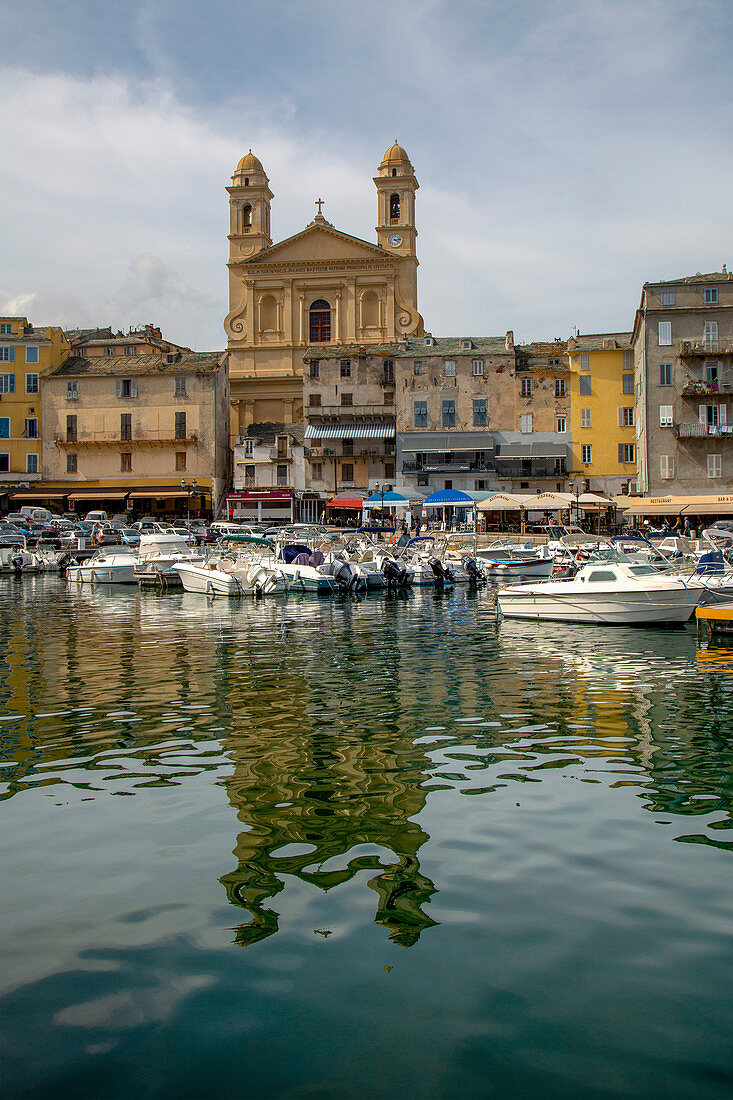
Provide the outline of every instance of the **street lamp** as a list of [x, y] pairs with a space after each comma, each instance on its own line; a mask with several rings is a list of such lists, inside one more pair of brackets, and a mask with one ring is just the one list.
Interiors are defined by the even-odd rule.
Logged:
[[195, 477], [189, 485], [182, 477], [181, 482], [181, 489], [187, 493], [187, 524], [189, 532], [189, 544], [190, 542], [190, 509], [191, 493], [196, 493], [197, 482]]
[[579, 504], [579, 499], [581, 491], [581, 483], [579, 479], [576, 479], [575, 484], [576, 510], [576, 522], [579, 528], [580, 527]]

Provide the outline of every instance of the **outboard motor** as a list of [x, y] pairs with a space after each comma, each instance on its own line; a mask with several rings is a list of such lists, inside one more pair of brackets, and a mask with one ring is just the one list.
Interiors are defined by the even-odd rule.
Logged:
[[18, 552], [12, 555], [11, 564], [16, 573], [20, 573], [22, 571], [23, 559], [21, 553]]
[[363, 578], [350, 562], [335, 561], [333, 565], [333, 576], [338, 586], [346, 591], [357, 592], [363, 584]]
[[453, 575], [450, 569], [445, 566], [439, 559], [434, 557], [430, 559], [428, 563], [430, 566], [435, 578], [435, 583], [436, 587], [443, 587], [444, 585], [453, 583]]
[[382, 572], [387, 582], [387, 588], [401, 588], [407, 585], [407, 570], [405, 565], [392, 559], [385, 559], [382, 564]]
[[479, 567], [474, 559], [470, 557], [466, 557], [464, 560], [464, 567], [468, 576], [470, 583], [475, 584], [484, 583], [486, 579], [484, 573]]

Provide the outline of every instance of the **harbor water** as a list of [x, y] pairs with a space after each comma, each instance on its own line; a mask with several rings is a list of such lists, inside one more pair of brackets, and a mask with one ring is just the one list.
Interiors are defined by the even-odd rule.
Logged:
[[698, 641], [694, 629], [635, 629], [496, 621], [490, 593], [420, 591], [355, 599], [287, 595], [257, 602], [113, 587], [78, 587], [40, 576], [0, 579], [1, 915], [2, 1095], [7, 1098], [268, 1098], [332, 1100], [372, 1098], [730, 1098], [733, 1089], [733, 647]]

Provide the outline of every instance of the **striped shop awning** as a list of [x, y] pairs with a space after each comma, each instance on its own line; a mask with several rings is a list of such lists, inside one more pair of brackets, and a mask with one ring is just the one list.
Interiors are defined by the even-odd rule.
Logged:
[[396, 431], [394, 423], [350, 424], [340, 423], [325, 425], [307, 425], [304, 438], [309, 439], [377, 439], [394, 438]]

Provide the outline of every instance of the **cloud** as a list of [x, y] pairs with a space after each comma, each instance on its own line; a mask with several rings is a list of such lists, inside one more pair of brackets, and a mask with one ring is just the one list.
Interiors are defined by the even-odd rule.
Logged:
[[[728, 182], [733, 175], [733, 116], [728, 88], [733, 6], [723, 0], [494, 0], [424, 3], [374, 0], [366, 7], [325, 0], [219, 3], [205, 10], [191, 0], [108, 0], [99, 35], [73, 5], [29, 0], [40, 28], [35, 51], [39, 71], [15, 67], [0, 71], [4, 150], [0, 179], [4, 197], [4, 291], [7, 299], [27, 301], [35, 323], [110, 323], [120, 328], [144, 319], [158, 322], [174, 340], [202, 348], [223, 346], [222, 320], [227, 311], [227, 183], [240, 156], [252, 145], [271, 178], [274, 239], [294, 234], [312, 219], [319, 194], [330, 222], [373, 241], [377, 204], [371, 179], [383, 151], [397, 136], [410, 153], [422, 186], [417, 197], [420, 305], [428, 326], [438, 334], [514, 332], [528, 338], [630, 326], [643, 280], [721, 268], [733, 231]], [[63, 70], [49, 43], [64, 41]]]

